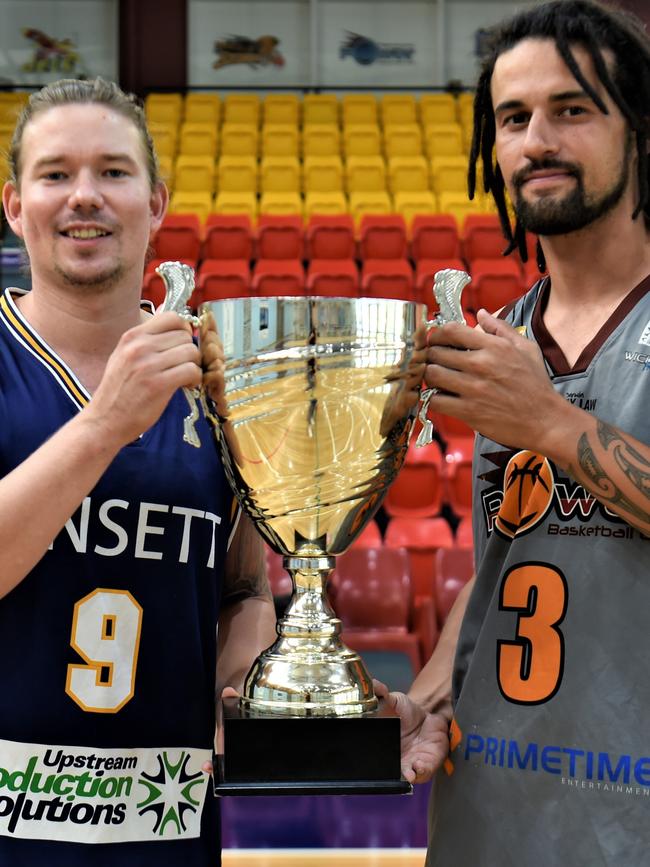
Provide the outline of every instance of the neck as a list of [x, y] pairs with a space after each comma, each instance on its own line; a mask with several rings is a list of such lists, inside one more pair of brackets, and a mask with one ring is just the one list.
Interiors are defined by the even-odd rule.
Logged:
[[74, 367], [80, 367], [83, 359], [94, 365], [105, 362], [114, 349], [123, 333], [143, 321], [143, 316], [140, 306], [140, 284], [126, 289], [124, 284], [102, 291], [86, 287], [84, 291], [75, 291], [42, 281], [34, 274], [32, 290], [18, 299], [17, 304], [21, 312], [36, 331], [62, 358]]
[[552, 281], [551, 295], [553, 304], [575, 307], [577, 303], [595, 303], [620, 300], [650, 273], [650, 236], [642, 214], [632, 222], [632, 207], [627, 200], [624, 208], [620, 208], [620, 214], [597, 221], [581, 230], [560, 236], [547, 236], [542, 239], [542, 246]]

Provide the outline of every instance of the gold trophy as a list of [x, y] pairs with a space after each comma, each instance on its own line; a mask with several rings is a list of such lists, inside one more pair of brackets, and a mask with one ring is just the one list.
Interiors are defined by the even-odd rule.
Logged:
[[[460, 316], [460, 291], [469, 278], [460, 272], [438, 272], [436, 295], [442, 311], [436, 322], [425, 322], [424, 306], [398, 300], [309, 297], [247, 297], [202, 304], [198, 321], [206, 393], [186, 392], [192, 410], [185, 424], [185, 441], [198, 445], [193, 425], [200, 407], [212, 423], [228, 479], [240, 503], [268, 544], [281, 555], [294, 584], [294, 594], [277, 627], [278, 639], [252, 664], [241, 699], [224, 700], [224, 754], [216, 757], [215, 789], [218, 794], [409, 792], [410, 787], [400, 776], [399, 718], [378, 703], [362, 659], [340, 641], [341, 624], [327, 600], [326, 583], [338, 555], [347, 549], [375, 513], [402, 464], [417, 413], [424, 366], [427, 327]], [[193, 286], [193, 274], [175, 262], [159, 266], [169, 290], [165, 307], [181, 313]]]

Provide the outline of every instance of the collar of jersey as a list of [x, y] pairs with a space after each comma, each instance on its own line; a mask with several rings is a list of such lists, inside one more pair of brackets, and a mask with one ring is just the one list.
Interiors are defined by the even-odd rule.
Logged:
[[68, 366], [29, 324], [19, 311], [14, 300], [14, 295], [24, 295], [28, 290], [12, 288], [7, 288], [0, 298], [0, 321], [14, 339], [18, 343], [44, 366], [73, 403], [79, 410], [84, 408], [90, 400], [91, 396]]

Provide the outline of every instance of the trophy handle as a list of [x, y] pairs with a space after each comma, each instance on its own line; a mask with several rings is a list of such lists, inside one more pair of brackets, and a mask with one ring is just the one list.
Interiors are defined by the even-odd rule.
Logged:
[[[459, 322], [466, 325], [461, 303], [462, 293], [466, 285], [471, 282], [471, 277], [466, 272], [453, 269], [444, 269], [437, 272], [434, 277], [433, 293], [438, 305], [439, 311], [433, 319], [425, 321], [428, 328], [439, 327], [449, 322]], [[429, 444], [433, 441], [433, 423], [428, 416], [428, 410], [431, 397], [438, 390], [434, 389], [425, 389], [421, 394], [418, 418], [423, 425], [416, 441], [416, 447], [422, 447]]]
[[[161, 310], [175, 312], [194, 327], [198, 327], [200, 323], [199, 317], [193, 316], [187, 304], [195, 286], [194, 272], [191, 267], [177, 261], [167, 261], [160, 264], [155, 270], [162, 278], [165, 284], [166, 292], [164, 301]], [[190, 415], [185, 417], [183, 421], [184, 432], [183, 441], [196, 448], [200, 448], [201, 442], [196, 427], [200, 414], [199, 407], [202, 403], [202, 388], [182, 388], [190, 409]]]

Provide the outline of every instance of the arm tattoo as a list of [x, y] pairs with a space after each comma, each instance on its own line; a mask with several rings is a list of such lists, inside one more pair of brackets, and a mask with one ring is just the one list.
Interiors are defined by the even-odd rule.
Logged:
[[252, 522], [243, 514], [226, 559], [222, 600], [222, 605], [232, 605], [251, 597], [272, 598], [266, 574], [266, 564], [263, 543]]
[[650, 523], [650, 463], [624, 436], [619, 430], [598, 420], [597, 425], [598, 439], [603, 449], [611, 455], [617, 467], [629, 483], [634, 495], [639, 494], [639, 498], [630, 499], [610, 473], [602, 466], [586, 434], [581, 435], [578, 445], [577, 454], [579, 466], [591, 484], [598, 499], [622, 510], [645, 523]]

